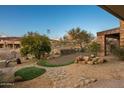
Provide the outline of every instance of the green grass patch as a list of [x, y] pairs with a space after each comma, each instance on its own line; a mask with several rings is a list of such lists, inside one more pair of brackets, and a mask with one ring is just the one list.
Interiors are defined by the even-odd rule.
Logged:
[[68, 63], [58, 64], [52, 64], [50, 63], [46, 60], [41, 60], [36, 63], [41, 66], [52, 67], [56, 67], [68, 65], [74, 63], [74, 61], [66, 62]]
[[25, 67], [27, 68], [23, 68], [15, 72], [15, 76], [19, 76], [23, 78], [24, 82], [26, 80], [30, 80], [35, 78], [41, 75], [46, 72], [46, 70], [42, 68], [32, 67]]

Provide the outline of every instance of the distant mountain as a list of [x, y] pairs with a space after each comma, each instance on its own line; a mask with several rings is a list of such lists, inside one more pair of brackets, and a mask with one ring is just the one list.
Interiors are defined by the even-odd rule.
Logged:
[[8, 37], [6, 34], [2, 33], [0, 33], [0, 37]]

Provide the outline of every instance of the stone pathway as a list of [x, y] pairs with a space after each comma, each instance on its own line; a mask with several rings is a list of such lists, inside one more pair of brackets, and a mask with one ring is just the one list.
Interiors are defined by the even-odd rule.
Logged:
[[53, 81], [53, 87], [56, 88], [63, 88], [68, 87], [66, 88], [70, 88], [74, 87], [72, 88], [77, 87], [83, 87], [88, 84], [91, 83], [95, 82], [96, 80], [97, 79], [93, 79], [87, 78], [83, 76], [78, 76], [77, 74], [77, 76], [72, 74], [67, 71], [66, 67], [69, 67], [67, 66], [65, 67], [53, 68], [48, 68], [47, 70], [46, 77], [47, 77]]

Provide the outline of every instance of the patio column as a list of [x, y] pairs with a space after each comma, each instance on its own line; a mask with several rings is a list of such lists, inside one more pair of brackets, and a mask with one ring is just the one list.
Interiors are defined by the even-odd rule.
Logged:
[[105, 49], [106, 51], [105, 46], [105, 41], [106, 43], [105, 39], [105, 35], [99, 35], [101, 36], [97, 36], [97, 41], [100, 45], [101, 48], [100, 51], [99, 55], [101, 56], [105, 56]]
[[124, 30], [120, 30], [120, 47], [124, 47]]
[[124, 47], [124, 21], [122, 20], [120, 20], [120, 47]]
[[124, 20], [120, 20], [120, 30], [124, 30]]

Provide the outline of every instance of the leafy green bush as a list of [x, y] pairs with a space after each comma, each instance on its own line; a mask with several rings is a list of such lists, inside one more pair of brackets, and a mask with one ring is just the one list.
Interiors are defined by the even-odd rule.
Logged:
[[21, 55], [23, 56], [27, 56], [28, 52], [28, 47], [23, 47], [25, 48], [21, 48], [20, 51]]
[[23, 68], [15, 72], [15, 76], [19, 76], [23, 78], [22, 79], [25, 81], [26, 80], [30, 80], [35, 78], [41, 75], [46, 72], [46, 70], [41, 68], [33, 67], [25, 67], [27, 68]]
[[99, 44], [96, 42], [91, 42], [93, 43], [89, 44], [88, 48], [89, 52], [95, 55], [97, 55], [100, 50], [100, 44]]
[[56, 67], [68, 65], [74, 63], [74, 61], [72, 61], [62, 64], [52, 64], [47, 61], [47, 60], [41, 60], [36, 63], [39, 65], [49, 67]]
[[50, 53], [51, 49], [51, 45], [50, 40], [47, 36], [43, 35], [39, 35], [41, 34], [34, 32], [36, 33], [31, 32], [27, 32], [29, 33], [23, 36], [25, 37], [22, 37], [21, 44], [22, 47], [20, 51], [22, 52], [20, 53], [24, 56], [27, 56], [27, 54], [30, 54], [35, 56], [35, 58], [40, 59], [42, 54], [43, 57], [45, 54], [46, 53]]

